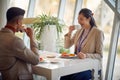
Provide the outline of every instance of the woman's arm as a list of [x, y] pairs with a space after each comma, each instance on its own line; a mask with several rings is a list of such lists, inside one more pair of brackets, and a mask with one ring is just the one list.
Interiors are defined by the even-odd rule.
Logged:
[[64, 47], [66, 48], [70, 48], [73, 44], [74, 42], [74, 38], [71, 38], [71, 33], [66, 33], [68, 34], [65, 34], [64, 38], [65, 36], [64, 40], [65, 38], [64, 43]]
[[69, 48], [73, 45], [74, 41], [74, 37], [72, 38], [71, 39], [71, 35], [73, 31], [74, 29], [75, 31], [75, 27], [74, 26], [70, 26], [69, 29], [68, 33], [66, 35], [65, 33], [64, 40], [64, 46], [65, 48]]

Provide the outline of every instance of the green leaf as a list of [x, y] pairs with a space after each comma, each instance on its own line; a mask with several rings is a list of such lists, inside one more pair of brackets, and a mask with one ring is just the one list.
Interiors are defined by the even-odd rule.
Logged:
[[[65, 25], [63, 21], [63, 23], [60, 23], [61, 20], [56, 17], [50, 15], [50, 12], [48, 15], [44, 14], [37, 16], [37, 22], [31, 25], [33, 26], [31, 26], [35, 31], [35, 36], [37, 40], [40, 40], [42, 34], [44, 30], [45, 25], [56, 25], [56, 28], [58, 37], [58, 39], [61, 32], [62, 34], [62, 29]], [[49, 28], [50, 28], [50, 27], [49, 26]]]

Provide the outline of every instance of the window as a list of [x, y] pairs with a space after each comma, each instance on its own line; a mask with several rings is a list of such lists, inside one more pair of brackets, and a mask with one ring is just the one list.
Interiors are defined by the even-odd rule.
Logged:
[[36, 0], [35, 10], [34, 14], [34, 18], [35, 17], [42, 14], [47, 14], [48, 15], [49, 14], [53, 16], [56, 16], [57, 17], [58, 10], [59, 4], [59, 0]]
[[65, 21], [66, 25], [69, 25], [67, 26], [72, 25], [73, 17], [74, 13], [75, 3], [76, 0], [66, 0], [65, 11], [63, 20]]
[[[9, 7], [17, 7], [21, 8], [25, 10], [25, 14], [24, 17], [28, 16], [27, 15], [27, 12], [29, 4], [29, 0], [10, 0], [10, 4]], [[14, 34], [17, 36], [23, 39], [23, 33], [17, 32], [19, 33]]]
[[120, 15], [120, 2], [119, 0], [117, 4], [118, 6], [117, 11], [118, 11]]
[[115, 8], [115, 4], [116, 0], [108, 0]]
[[[120, 69], [120, 36], [119, 36], [119, 39], [118, 39], [118, 47], [117, 46], [116, 59], [115, 59], [115, 66], [114, 65], [113, 80], [120, 80], [120, 74], [119, 74], [120, 73], [120, 70], [119, 70]], [[119, 34], [120, 35], [120, 34]]]
[[23, 9], [27, 12], [25, 12], [25, 16], [23, 17], [26, 17], [29, 4], [29, 0], [10, 0], [10, 7], [18, 7]]

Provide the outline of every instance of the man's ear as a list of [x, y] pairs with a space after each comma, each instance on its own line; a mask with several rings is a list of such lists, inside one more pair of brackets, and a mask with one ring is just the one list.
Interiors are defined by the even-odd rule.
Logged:
[[20, 20], [18, 18], [16, 21], [17, 25], [20, 25]]
[[16, 24], [19, 24], [18, 18], [16, 21]]

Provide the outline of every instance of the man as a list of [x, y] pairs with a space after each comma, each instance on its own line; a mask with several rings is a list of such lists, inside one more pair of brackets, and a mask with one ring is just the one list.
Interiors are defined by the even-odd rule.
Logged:
[[7, 19], [7, 23], [5, 27], [0, 31], [0, 71], [2, 75], [2, 79], [5, 80], [33, 80], [31, 64], [34, 65], [38, 64], [39, 60], [38, 50], [34, 40], [33, 32], [31, 28], [27, 28], [25, 31], [25, 32], [29, 38], [30, 40], [30, 46], [31, 50], [26, 47], [22, 39], [21, 39], [16, 36], [15, 37], [15, 32], [17, 32], [23, 30], [22, 23], [23, 18], [25, 11], [22, 9], [15, 7], [13, 7], [8, 9], [6, 15]]

